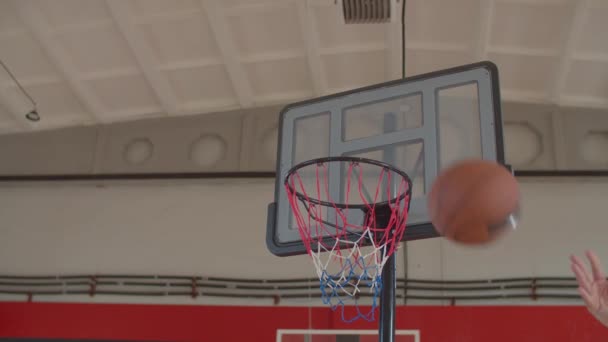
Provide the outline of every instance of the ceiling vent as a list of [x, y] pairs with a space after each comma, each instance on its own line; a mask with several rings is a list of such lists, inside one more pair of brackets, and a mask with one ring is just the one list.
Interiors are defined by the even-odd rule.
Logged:
[[391, 1], [395, 0], [341, 0], [344, 18], [346, 24], [358, 24], [381, 23], [390, 22], [391, 14]]

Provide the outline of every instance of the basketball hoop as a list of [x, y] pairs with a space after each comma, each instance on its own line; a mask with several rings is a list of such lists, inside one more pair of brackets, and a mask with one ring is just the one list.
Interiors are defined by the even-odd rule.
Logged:
[[[382, 286], [382, 270], [388, 258], [395, 253], [404, 236], [411, 196], [412, 183], [407, 174], [391, 165], [371, 159], [339, 156], [314, 159], [299, 164], [290, 169], [285, 178], [284, 185], [297, 228], [308, 253], [312, 259], [319, 278], [323, 302], [334, 310], [341, 307], [343, 321], [351, 322], [359, 318], [372, 321]], [[367, 312], [362, 312], [358, 305], [359, 297], [372, 297], [371, 309]], [[356, 307], [356, 317], [346, 318], [343, 307], [352, 302]]]

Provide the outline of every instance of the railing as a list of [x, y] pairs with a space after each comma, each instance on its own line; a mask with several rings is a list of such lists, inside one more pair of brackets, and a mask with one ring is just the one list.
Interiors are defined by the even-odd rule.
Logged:
[[[25, 295], [30, 300], [37, 296], [62, 296], [79, 295], [98, 296], [111, 295], [115, 296], [180, 297], [215, 297], [232, 298], [271, 299], [277, 305], [282, 299], [315, 298], [320, 297], [319, 281], [315, 278], [287, 279], [244, 279], [194, 276], [96, 275], [46, 276], [6, 276], [0, 276], [0, 295]], [[576, 301], [580, 298], [576, 290], [578, 286], [574, 278], [566, 277], [538, 277], [534, 278], [507, 278], [480, 280], [455, 280], [451, 281], [412, 279], [397, 279], [397, 298], [404, 304], [409, 300], [448, 301], [454, 304], [465, 301], [520, 300], [536, 301], [540, 299]], [[360, 297], [370, 297], [369, 293], [361, 292]]]

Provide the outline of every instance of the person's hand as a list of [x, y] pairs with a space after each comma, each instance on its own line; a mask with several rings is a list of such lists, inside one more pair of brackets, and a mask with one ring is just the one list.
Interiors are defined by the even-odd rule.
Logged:
[[608, 327], [608, 282], [602, 268], [598, 257], [591, 251], [587, 251], [586, 255], [591, 266], [592, 274], [589, 273], [583, 261], [575, 255], [571, 256], [571, 268], [575, 275], [579, 285], [578, 290], [588, 309], [595, 318]]

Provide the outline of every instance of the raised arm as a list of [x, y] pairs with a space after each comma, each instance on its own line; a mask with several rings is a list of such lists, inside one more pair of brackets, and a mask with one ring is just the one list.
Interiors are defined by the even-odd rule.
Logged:
[[608, 283], [599, 259], [593, 251], [586, 251], [586, 255], [591, 267], [591, 272], [590, 274], [584, 262], [578, 257], [574, 255], [571, 256], [571, 268], [575, 275], [579, 286], [578, 290], [588, 309], [594, 317], [600, 321], [604, 325], [608, 327]]

